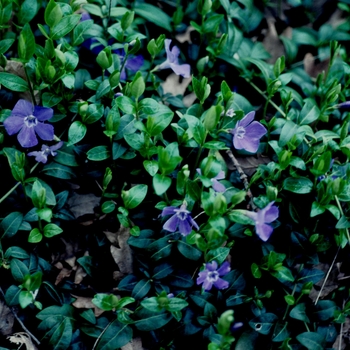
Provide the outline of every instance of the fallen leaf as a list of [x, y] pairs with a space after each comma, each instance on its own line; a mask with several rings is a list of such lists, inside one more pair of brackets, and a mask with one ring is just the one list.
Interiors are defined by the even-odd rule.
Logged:
[[322, 61], [316, 63], [316, 61], [314, 57], [311, 53], [307, 53], [304, 57], [304, 58], [303, 62], [305, 71], [312, 77], [315, 78], [321, 73], [327, 71], [329, 64], [329, 59]]
[[284, 46], [278, 35], [275, 25], [276, 20], [272, 17], [268, 17], [267, 20], [268, 29], [266, 34], [265, 37], [262, 42], [265, 48], [270, 55], [271, 56], [268, 60], [268, 63], [274, 64], [277, 59], [281, 56], [286, 54], [285, 53]]
[[98, 197], [93, 194], [86, 194], [82, 195], [77, 193], [73, 193], [73, 195], [67, 200], [67, 204], [70, 210], [76, 218], [77, 218], [86, 214], [94, 214], [94, 208], [97, 207], [100, 203], [100, 197]]
[[[342, 334], [339, 334], [337, 337], [335, 342], [332, 346], [333, 349], [342, 350], [348, 349], [350, 347], [348, 347], [350, 343], [350, 319], [348, 318], [346, 318], [345, 322], [343, 325]], [[340, 345], [340, 340], [341, 342], [341, 347], [339, 347]]]
[[76, 299], [72, 304], [74, 307], [79, 309], [81, 308], [90, 309], [94, 309], [94, 313], [96, 317], [99, 317], [104, 311], [92, 303], [92, 297], [84, 297], [78, 296], [71, 294]]
[[26, 346], [26, 350], [37, 350], [37, 348], [33, 343], [30, 337], [27, 333], [23, 332], [17, 332], [19, 333], [14, 333], [13, 335], [8, 337], [9, 341], [15, 344], [20, 345], [21, 345], [20, 348], [23, 344]]
[[74, 281], [75, 284], [80, 284], [83, 280], [84, 278], [87, 274], [84, 269], [80, 266], [79, 266], [76, 271]]
[[12, 330], [14, 322], [14, 316], [9, 307], [2, 301], [0, 301], [0, 335], [4, 336], [12, 333]]
[[59, 273], [57, 277], [56, 278], [55, 285], [57, 285], [65, 278], [70, 277], [70, 276], [72, 272], [72, 270], [71, 269], [63, 268], [62, 268]]
[[175, 37], [178, 42], [183, 43], [187, 42], [192, 43], [191, 38], [191, 33], [194, 29], [194, 27], [190, 26], [188, 26], [185, 32], [180, 34], [177, 34]]
[[[265, 156], [258, 155], [256, 156], [240, 157], [236, 157], [236, 158], [242, 169], [247, 176], [252, 176], [260, 164], [267, 164], [271, 162], [271, 159]], [[228, 169], [233, 170], [237, 169], [236, 168], [233, 163], [229, 158], [227, 162]]]
[[143, 348], [141, 338], [139, 337], [132, 339], [130, 342], [125, 345], [121, 347], [121, 350], [145, 350], [147, 349]]
[[114, 260], [118, 266], [121, 273], [125, 274], [129, 274], [133, 272], [133, 264], [132, 251], [130, 247], [127, 243], [128, 238], [130, 237], [129, 228], [125, 228], [122, 225], [118, 232], [114, 233], [108, 231], [104, 231], [107, 238], [112, 244], [110, 248], [112, 256]]

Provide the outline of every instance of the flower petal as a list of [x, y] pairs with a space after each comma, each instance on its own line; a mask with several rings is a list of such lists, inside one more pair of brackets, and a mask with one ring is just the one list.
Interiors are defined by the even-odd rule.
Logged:
[[176, 214], [175, 214], [164, 223], [163, 228], [163, 229], [168, 231], [171, 232], [175, 232], [177, 229], [178, 223], [180, 220], [177, 216]]
[[35, 131], [41, 139], [46, 141], [50, 141], [54, 139], [54, 128], [52, 125], [48, 124], [40, 123], [40, 122], [32, 129], [35, 129]]
[[208, 271], [206, 270], [202, 270], [204, 271], [199, 272], [199, 276], [196, 281], [197, 282], [197, 286], [198, 285], [202, 283], [206, 280], [208, 273]]
[[38, 120], [42, 122], [51, 119], [53, 116], [53, 109], [44, 107], [36, 106], [35, 107], [33, 115], [38, 119]]
[[226, 188], [223, 184], [219, 183], [214, 177], [212, 180], [211, 178], [212, 184], [212, 188], [213, 186], [214, 191], [219, 192], [225, 192]]
[[57, 150], [63, 146], [63, 141], [58, 142], [57, 144], [50, 147], [49, 147], [51, 151], [52, 153], [52, 151], [56, 151]]
[[38, 141], [34, 131], [34, 128], [32, 127], [30, 128], [24, 125], [18, 135], [17, 138], [22, 147], [26, 148], [31, 147], [32, 147], [38, 144]]
[[252, 139], [259, 139], [267, 133], [267, 130], [263, 125], [256, 121], [255, 121], [246, 127], [246, 130], [245, 137]]
[[262, 220], [266, 223], [270, 223], [277, 219], [279, 215], [279, 210], [276, 206], [272, 205], [275, 203], [274, 202], [270, 202], [266, 207], [261, 210], [264, 211], [264, 220]]
[[223, 276], [229, 273], [231, 269], [230, 266], [229, 262], [225, 261], [217, 271], [221, 277], [222, 276]]
[[179, 231], [182, 235], [186, 236], [191, 233], [192, 229], [192, 228], [189, 222], [188, 223], [188, 219], [184, 219], [186, 220], [179, 220]]
[[183, 76], [185, 78], [189, 78], [190, 76], [190, 74], [191, 68], [189, 64], [181, 64], [181, 65], [173, 63], [170, 63], [170, 67], [174, 72], [175, 74]]
[[248, 137], [238, 138], [235, 134], [233, 141], [234, 147], [239, 150], [241, 149], [245, 149], [244, 150], [252, 153], [256, 153], [259, 147], [260, 142], [259, 139], [249, 139]]
[[34, 151], [35, 152], [31, 152], [26, 155], [31, 156], [35, 156], [35, 160], [38, 162], [44, 163], [44, 165], [47, 161], [47, 158], [46, 154], [42, 152]]
[[210, 280], [206, 279], [203, 284], [203, 289], [207, 291], [211, 290], [212, 286], [213, 286], [213, 282]]
[[136, 55], [138, 56], [133, 56], [128, 58], [125, 65], [126, 68], [132, 70], [130, 71], [136, 72], [140, 69], [144, 62], [144, 59], [142, 55]]
[[222, 169], [214, 178], [214, 179], [219, 180], [225, 179], [225, 173]]
[[251, 123], [254, 119], [255, 115], [255, 111], [251, 111], [251, 112], [244, 116], [244, 118], [239, 121], [238, 122], [236, 126], [236, 127], [240, 126], [245, 127], [247, 127], [249, 123]]
[[218, 289], [224, 289], [228, 288], [229, 284], [228, 282], [220, 278], [218, 280], [214, 282], [214, 286]]
[[256, 232], [260, 239], [264, 241], [267, 241], [270, 237], [273, 231], [273, 229], [270, 225], [264, 224], [258, 224], [260, 225], [256, 225]]
[[172, 215], [176, 213], [175, 210], [176, 209], [178, 208], [174, 206], [168, 206], [170, 207], [165, 207], [162, 211], [161, 215], [163, 216]]
[[3, 124], [6, 130], [9, 135], [13, 135], [19, 132], [20, 130], [24, 125], [24, 117], [10, 116], [3, 122]]
[[34, 110], [33, 104], [28, 101], [22, 99], [17, 102], [12, 111], [11, 116], [15, 116], [24, 118], [25, 117], [33, 114]]
[[218, 267], [218, 265], [216, 261], [215, 260], [209, 263], [205, 263], [207, 264], [205, 265], [207, 270], [210, 271], [216, 271]]

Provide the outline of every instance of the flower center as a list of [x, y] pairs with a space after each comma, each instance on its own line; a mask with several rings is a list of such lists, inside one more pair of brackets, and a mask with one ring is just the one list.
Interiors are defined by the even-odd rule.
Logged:
[[219, 277], [219, 273], [216, 271], [210, 271], [207, 276], [207, 279], [212, 282], [216, 282], [217, 281]]
[[240, 126], [239, 126], [236, 131], [236, 136], [241, 139], [244, 138], [246, 131], [244, 127]]
[[30, 115], [26, 117], [25, 116], [24, 121], [25, 125], [30, 128], [33, 127], [35, 127], [38, 123], [38, 121], [36, 117], [32, 115]]
[[187, 209], [186, 211], [186, 206], [184, 205], [180, 205], [182, 206], [178, 209], [175, 209], [174, 212], [175, 212], [177, 217], [181, 220], [183, 221], [187, 219], [189, 213], [190, 213]]

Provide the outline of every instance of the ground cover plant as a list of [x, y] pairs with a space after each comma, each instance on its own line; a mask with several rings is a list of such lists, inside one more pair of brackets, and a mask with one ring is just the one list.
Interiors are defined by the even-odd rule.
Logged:
[[345, 349], [349, 345], [350, 171], [348, 161], [350, 154], [349, 117], [350, 104], [349, 1], [158, 0], [75, 0], [69, 1], [1, 0], [0, 5], [0, 170], [0, 349], [110, 350], [163, 349], [227, 349]]

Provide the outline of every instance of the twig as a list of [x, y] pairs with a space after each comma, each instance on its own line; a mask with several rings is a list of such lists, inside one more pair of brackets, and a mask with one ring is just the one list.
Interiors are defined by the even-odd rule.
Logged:
[[247, 178], [248, 178], [246, 174], [244, 172], [242, 168], [237, 160], [234, 156], [231, 150], [227, 150], [226, 152], [232, 161], [233, 163], [240, 175], [240, 177], [243, 182], [247, 195], [250, 199], [250, 201], [249, 203], [253, 210], [257, 210], [257, 206], [254, 204], [253, 199], [254, 198], [249, 186], [249, 184]]
[[339, 253], [340, 249], [340, 246], [339, 246], [334, 258], [331, 265], [328, 270], [324, 280], [323, 282], [320, 290], [315, 301], [315, 305], [317, 305], [319, 299], [327, 281], [332, 270], [335, 262]]
[[[37, 345], [40, 345], [40, 341], [29, 331], [21, 320], [18, 316], [14, 308], [10, 307], [10, 309], [12, 313], [22, 328], [32, 339]], [[0, 292], [4, 300], [5, 300], [5, 295], [1, 287], [0, 288]]]
[[92, 350], [96, 350], [95, 349], [102, 336], [106, 331], [112, 323], [114, 321], [111, 321], [104, 329], [98, 337], [95, 342], [93, 346]]

